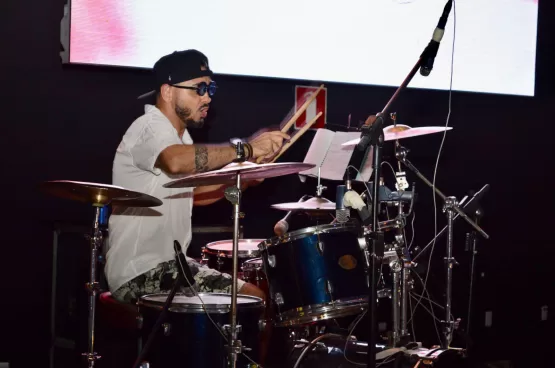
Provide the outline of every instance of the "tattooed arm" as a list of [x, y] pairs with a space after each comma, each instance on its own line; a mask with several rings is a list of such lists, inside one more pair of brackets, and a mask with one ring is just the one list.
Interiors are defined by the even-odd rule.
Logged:
[[156, 165], [169, 174], [191, 174], [204, 172], [220, 168], [232, 162], [236, 157], [236, 151], [231, 145], [208, 145], [196, 144], [194, 145], [172, 145], [163, 150], [158, 157]]

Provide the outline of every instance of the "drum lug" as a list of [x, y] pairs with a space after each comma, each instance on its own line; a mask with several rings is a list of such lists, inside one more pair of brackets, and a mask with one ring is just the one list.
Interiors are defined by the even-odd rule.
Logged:
[[[333, 288], [332, 283], [328, 280], [326, 281], [328, 292], [330, 296], [331, 297], [333, 293]], [[333, 301], [333, 298], [332, 299]]]
[[136, 317], [137, 325], [137, 327], [139, 330], [143, 328], [143, 319], [142, 315], [140, 315]]
[[202, 265], [206, 265], [208, 261], [208, 257], [206, 255], [207, 251], [206, 247], [202, 247], [201, 252], [201, 258], [200, 262]]
[[281, 305], [285, 304], [284, 303], [284, 300], [282, 294], [278, 292], [278, 293], [275, 294], [275, 300], [276, 304]]
[[224, 264], [224, 263], [222, 259], [223, 258], [218, 257], [217, 260], [216, 264], [217, 262], [218, 271]]
[[270, 267], [275, 268], [276, 266], [276, 260], [275, 255], [272, 255], [268, 256], [268, 263]]
[[267, 325], [267, 321], [265, 319], [261, 319], [258, 324], [259, 326], [259, 330], [261, 331], [265, 331]]
[[171, 332], [171, 325], [169, 323], [165, 323], [161, 326], [163, 327], [164, 336], [169, 336]]
[[323, 255], [324, 251], [324, 242], [320, 241], [318, 241], [318, 249], [320, 253], [320, 255]]
[[[223, 328], [224, 331], [226, 336], [229, 336], [230, 334], [231, 329], [231, 325], [224, 325]], [[242, 326], [237, 324], [236, 327], [236, 333], [238, 334], [242, 332]]]

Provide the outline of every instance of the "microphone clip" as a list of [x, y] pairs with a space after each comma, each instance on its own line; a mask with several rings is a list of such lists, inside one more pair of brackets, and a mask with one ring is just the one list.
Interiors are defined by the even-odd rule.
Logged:
[[383, 143], [383, 127], [385, 123], [386, 115], [382, 112], [378, 112], [374, 121], [368, 124], [364, 124], [361, 128], [361, 137], [360, 141], [357, 145], [356, 148], [361, 151], [365, 151], [370, 145], [375, 146], [379, 144]]

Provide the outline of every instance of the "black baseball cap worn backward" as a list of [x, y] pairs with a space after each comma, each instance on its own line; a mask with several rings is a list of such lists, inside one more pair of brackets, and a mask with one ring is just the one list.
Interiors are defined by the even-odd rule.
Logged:
[[207, 57], [198, 50], [190, 49], [182, 51], [175, 51], [171, 54], [162, 57], [155, 63], [153, 68], [154, 90], [140, 96], [137, 98], [142, 98], [154, 95], [160, 88], [164, 84], [177, 84], [184, 81], [207, 76], [211, 77], [214, 73], [210, 70]]

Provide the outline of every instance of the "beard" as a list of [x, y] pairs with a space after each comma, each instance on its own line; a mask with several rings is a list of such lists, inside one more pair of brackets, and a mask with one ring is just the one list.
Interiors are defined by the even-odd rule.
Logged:
[[202, 128], [204, 124], [204, 118], [201, 118], [201, 119], [197, 121], [192, 118], [192, 114], [191, 109], [181, 107], [177, 105], [175, 107], [175, 112], [176, 114], [185, 125], [188, 128]]

